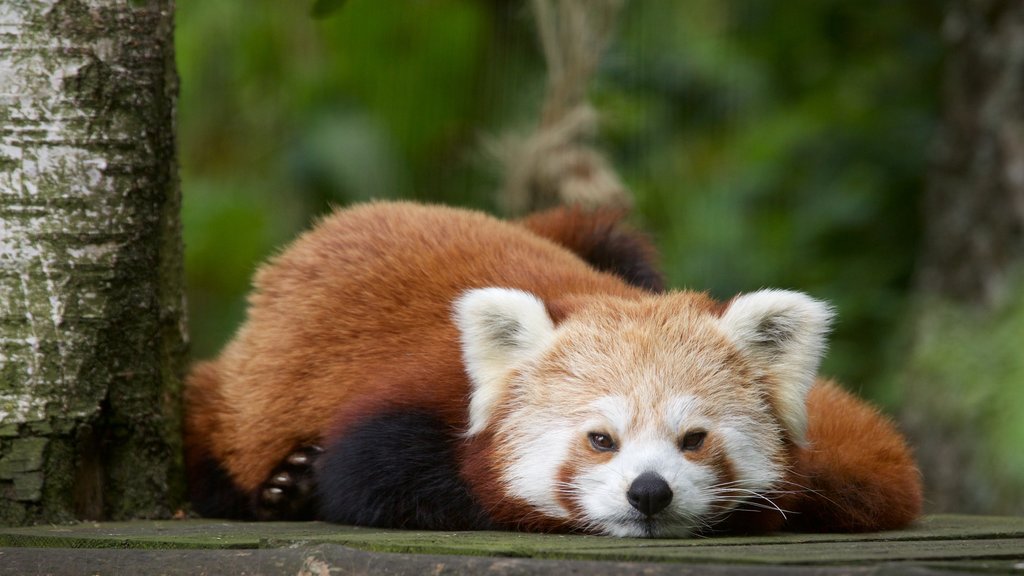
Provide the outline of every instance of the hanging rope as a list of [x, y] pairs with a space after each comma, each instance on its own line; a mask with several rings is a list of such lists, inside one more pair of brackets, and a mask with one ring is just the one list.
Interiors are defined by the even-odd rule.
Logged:
[[586, 101], [586, 90], [613, 31], [624, 0], [533, 0], [539, 38], [548, 68], [548, 84], [538, 128], [528, 136], [506, 136], [490, 148], [504, 165], [505, 179], [500, 198], [508, 214], [516, 215], [561, 203], [581, 205], [588, 208], [600, 206], [630, 206], [633, 198], [602, 154], [590, 145], [597, 132], [598, 116]]

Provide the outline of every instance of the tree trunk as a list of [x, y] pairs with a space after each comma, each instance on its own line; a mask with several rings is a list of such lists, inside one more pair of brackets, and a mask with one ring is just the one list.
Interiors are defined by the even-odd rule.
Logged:
[[175, 159], [174, 116], [177, 85], [173, 52], [173, 0], [1, 0], [0, 5], [0, 524], [99, 518], [167, 516], [180, 490], [178, 400], [185, 344], [181, 261], [180, 202]]
[[948, 50], [945, 78], [943, 127], [925, 199], [926, 233], [918, 279], [918, 297], [911, 352], [900, 380], [906, 391], [904, 421], [916, 443], [933, 509], [999, 513], [1024, 512], [1024, 397], [1024, 141], [1024, 2], [1001, 0], [956, 0], [951, 3], [944, 27]]

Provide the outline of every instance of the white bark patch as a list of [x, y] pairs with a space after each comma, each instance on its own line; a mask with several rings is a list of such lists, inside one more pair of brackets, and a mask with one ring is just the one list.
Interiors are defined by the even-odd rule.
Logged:
[[20, 394], [6, 394], [0, 393], [0, 423], [17, 423], [43, 420], [45, 414], [45, 403], [42, 399]]
[[[17, 0], [0, 2], [0, 424], [20, 423], [96, 409], [107, 387], [102, 377], [82, 372], [95, 370], [96, 358], [110, 338], [109, 311], [125, 304], [115, 289], [126, 265], [155, 269], [160, 263], [139, 256], [138, 243], [159, 224], [159, 218], [139, 212], [136, 195], [159, 189], [153, 182], [155, 145], [130, 110], [137, 103], [140, 109], [165, 96], [149, 76], [135, 68], [164, 57], [154, 46], [134, 46], [117, 24], [144, 17], [148, 9], [125, 8], [125, 3], [102, 0]], [[157, 299], [139, 300], [139, 318], [159, 318]], [[108, 370], [129, 378], [147, 376], [129, 360]], [[150, 341], [156, 337], [156, 330], [147, 328]], [[155, 288], [139, 285], [140, 292]]]

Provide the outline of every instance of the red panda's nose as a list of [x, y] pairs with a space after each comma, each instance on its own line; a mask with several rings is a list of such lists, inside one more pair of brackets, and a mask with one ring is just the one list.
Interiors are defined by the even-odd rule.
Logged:
[[673, 493], [667, 482], [659, 474], [649, 471], [643, 473], [634, 480], [627, 491], [627, 499], [632, 506], [647, 516], [652, 516], [667, 507], [673, 498]]

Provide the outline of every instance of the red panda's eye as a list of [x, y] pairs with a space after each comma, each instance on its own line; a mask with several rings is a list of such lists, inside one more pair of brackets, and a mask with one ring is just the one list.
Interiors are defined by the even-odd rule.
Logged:
[[600, 452], [612, 451], [616, 449], [616, 445], [613, 439], [608, 435], [601, 433], [589, 433], [588, 436], [591, 444], [594, 449]]
[[684, 451], [695, 451], [701, 448], [707, 435], [707, 432], [702, 430], [695, 430], [697, 431], [692, 431], [685, 434], [680, 442], [680, 449]]

